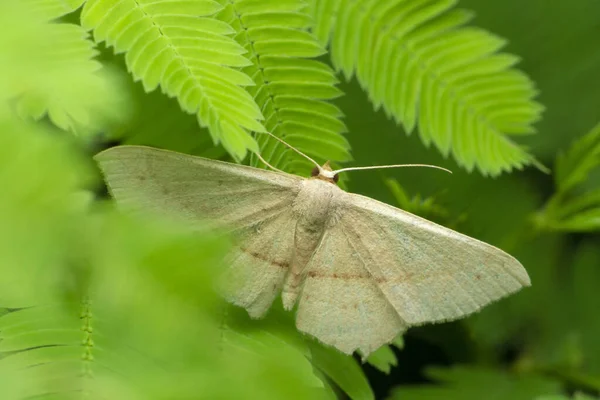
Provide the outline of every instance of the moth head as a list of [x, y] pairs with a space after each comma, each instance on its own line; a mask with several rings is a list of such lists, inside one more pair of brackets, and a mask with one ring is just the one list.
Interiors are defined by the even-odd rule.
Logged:
[[312, 169], [311, 176], [317, 179], [323, 180], [337, 185], [339, 178], [338, 174], [333, 171], [328, 160], [322, 167], [316, 166]]

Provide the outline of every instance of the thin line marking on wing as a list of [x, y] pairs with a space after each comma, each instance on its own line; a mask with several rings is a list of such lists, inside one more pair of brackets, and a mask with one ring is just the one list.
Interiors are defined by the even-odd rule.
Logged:
[[412, 325], [456, 319], [472, 313], [493, 301], [497, 300], [529, 284], [529, 277], [519, 262], [499, 249], [369, 198], [353, 194], [346, 194], [342, 200], [343, 210], [339, 223], [345, 226], [344, 230], [352, 233], [347, 237], [355, 251], [359, 253], [366, 268], [405, 321]]
[[[372, 222], [370, 225], [373, 229], [373, 233], [377, 233], [380, 243], [388, 239], [394, 234], [385, 230], [385, 226], [380, 225], [372, 216], [367, 213], [362, 213], [363, 217], [368, 219]], [[415, 274], [407, 271], [405, 271], [406, 277], [402, 279], [391, 279], [379, 278], [376, 280], [379, 284], [386, 283], [403, 283], [410, 282], [415, 276]], [[443, 271], [444, 277], [454, 280], [458, 287], [468, 298], [473, 304], [474, 308], [481, 308], [481, 306], [477, 304], [470, 294], [461, 286], [453, 275]], [[455, 301], [454, 297], [450, 296], [444, 298], [446, 305], [450, 302], [457, 311], [458, 309], [458, 314], [464, 315], [470, 313], [463, 310], [461, 306]], [[423, 244], [419, 241], [413, 241], [412, 245], [413, 245], [419, 248], [419, 253], [426, 256], [428, 254], [423, 248]], [[440, 311], [438, 309], [430, 308], [432, 313]], [[371, 264], [370, 268], [378, 268], [377, 264]], [[353, 226], [347, 226], [347, 230], [354, 230]], [[477, 287], [477, 290], [482, 294], [488, 295]], [[451, 263], [452, 259], [446, 258], [447, 261]], [[369, 267], [365, 263], [365, 268], [369, 270]], [[378, 258], [372, 257], [373, 261]], [[381, 274], [381, 269], [379, 268], [379, 274]], [[439, 319], [443, 320], [444, 316]], [[355, 235], [359, 236], [355, 231]], [[368, 251], [367, 247], [364, 251]], [[443, 256], [443, 252], [439, 254]], [[433, 259], [431, 263], [435, 262]]]
[[308, 264], [299, 299], [296, 323], [298, 329], [315, 337], [322, 342], [333, 346], [345, 353], [350, 354], [358, 348], [366, 355], [375, 350], [382, 345], [391, 341], [401, 332], [408, 328], [406, 324], [364, 267], [362, 262], [342, 231], [343, 227], [338, 224], [327, 229]]
[[[364, 270], [369, 276], [371, 280], [375, 283], [377, 288], [381, 294], [396, 311], [403, 324], [408, 325], [400, 313], [396, 308], [393, 301], [389, 298], [387, 293], [381, 288], [381, 284], [387, 282], [385, 278], [375, 276], [367, 266], [365, 261], [356, 247], [352, 242], [350, 238], [345, 229], [341, 229], [345, 237], [348, 244], [356, 254], [362, 265]], [[356, 237], [360, 237], [357, 232], [353, 231]], [[341, 225], [345, 227], [341, 220]]]
[[255, 251], [250, 250], [250, 249], [240, 245], [241, 246], [236, 246], [240, 249], [239, 250], [246, 254], [247, 254], [260, 261], [268, 263], [271, 265], [279, 267], [283, 269], [285, 269], [289, 268], [290, 264], [290, 262], [286, 261], [282, 261], [272, 260], [266, 257]]
[[[231, 252], [226, 262], [226, 268], [220, 279], [220, 291], [228, 301], [245, 308], [251, 317], [260, 318], [267, 312], [276, 296], [280, 293], [286, 275], [292, 260], [294, 244], [293, 237], [293, 230], [288, 226], [296, 220], [290, 209], [285, 209], [257, 223], [237, 231], [237, 245], [233, 247]], [[262, 227], [257, 230], [257, 224]]]

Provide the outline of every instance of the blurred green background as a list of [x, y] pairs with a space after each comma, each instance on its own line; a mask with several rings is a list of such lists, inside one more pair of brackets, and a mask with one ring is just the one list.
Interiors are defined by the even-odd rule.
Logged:
[[[335, 127], [336, 146], [323, 144], [306, 132], [310, 127], [295, 127], [303, 136], [287, 139], [316, 158], [329, 155], [338, 165], [359, 166], [405, 163], [429, 163], [452, 169], [452, 175], [429, 169], [408, 169], [348, 172], [341, 182], [349, 190], [389, 203], [499, 247], [518, 258], [531, 276], [533, 286], [483, 309], [480, 313], [456, 322], [415, 328], [362, 363], [360, 356], [348, 357], [296, 332], [291, 313], [282, 312], [279, 299], [265, 321], [251, 321], [244, 311], [222, 303], [212, 291], [212, 280], [230, 243], [207, 232], [196, 236], [166, 220], [122, 215], [112, 207], [91, 156], [100, 150], [119, 143], [139, 143], [233, 162], [231, 146], [251, 147], [246, 138], [237, 142], [222, 132], [221, 145], [213, 145], [214, 126], [199, 128], [198, 117], [181, 111], [182, 103], [155, 90], [146, 94], [147, 76], [140, 76], [123, 53], [115, 56], [109, 26], [118, 20], [107, 18], [103, 29], [101, 14], [138, 4], [131, 1], [21, 0], [0, 5], [0, 217], [0, 399], [64, 399], [77, 398], [144, 399], [198, 398], [215, 399], [310, 399], [314, 398], [391, 399], [530, 399], [597, 398], [600, 394], [600, 182], [600, 50], [600, 1], [588, 0], [567, 2], [459, 0], [457, 7], [476, 13], [470, 24], [507, 39], [504, 51], [522, 58], [517, 67], [529, 76], [540, 94], [534, 99], [546, 107], [533, 135], [512, 136], [552, 172], [545, 173], [531, 166], [495, 177], [484, 176], [478, 171], [468, 172], [433, 146], [426, 146], [416, 131], [409, 135], [381, 110], [377, 112], [355, 76], [348, 80], [339, 72], [339, 91], [333, 92], [334, 75], [330, 69], [320, 71], [329, 91], [319, 91], [312, 107], [331, 97], [344, 115], [346, 144]], [[351, 1], [292, 0], [284, 2], [195, 2], [210, 17], [233, 28], [226, 34], [248, 48], [230, 8], [235, 6], [241, 14], [279, 8], [316, 14], [321, 6], [335, 4], [337, 12], [299, 23], [299, 30], [317, 27], [318, 18], [340, 22]], [[259, 146], [291, 172], [308, 175], [310, 168], [259, 137]], [[292, 56], [317, 59], [336, 68], [334, 39], [328, 53], [313, 39], [307, 40], [307, 53]], [[240, 71], [255, 79], [255, 89], [247, 88], [266, 118], [265, 127], [271, 131], [268, 103], [263, 104], [252, 58]], [[396, 3], [451, 4], [434, 0], [405, 0]], [[183, 3], [164, 1], [164, 10], [177, 10]], [[376, 1], [360, 0], [367, 11], [375, 7]], [[290, 97], [298, 87], [283, 88]], [[109, 43], [98, 39], [102, 28]], [[272, 131], [285, 137], [284, 127]]]

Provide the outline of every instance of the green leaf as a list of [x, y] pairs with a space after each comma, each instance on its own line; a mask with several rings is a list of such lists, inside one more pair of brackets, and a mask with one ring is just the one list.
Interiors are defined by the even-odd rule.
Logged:
[[556, 192], [547, 202], [543, 210], [536, 214], [533, 221], [540, 230], [555, 230], [569, 232], [591, 232], [600, 230], [600, 192], [593, 180], [589, 178], [590, 172], [600, 165], [600, 123], [593, 130], [576, 141], [566, 153], [558, 155], [556, 162], [556, 170], [555, 174]]
[[[597, 207], [580, 211], [575, 214], [563, 219], [563, 220], [554, 224], [552, 228], [564, 231], [573, 232], [592, 232], [600, 230], [600, 201], [597, 202]], [[577, 199], [581, 202], [587, 202], [588, 198]], [[593, 194], [597, 201], [597, 192]]]
[[435, 385], [415, 385], [401, 386], [395, 389], [389, 399], [409, 399], [413, 400], [438, 399], [457, 399], [466, 400], [495, 399], [530, 400], [537, 396], [560, 393], [560, 383], [535, 375], [525, 375], [511, 374], [501, 371], [477, 367], [456, 366], [450, 369], [434, 368], [427, 368], [426, 375], [431, 379], [439, 383]]
[[93, 43], [87, 39], [87, 34], [80, 26], [63, 23], [51, 23], [34, 17], [37, 9], [51, 11], [56, 4], [51, 1], [45, 9], [42, 4], [34, 4], [30, 1], [25, 4], [1, 3], [0, 8], [0, 24], [7, 33], [0, 36], [0, 57], [11, 62], [1, 63], [0, 70], [0, 92], [0, 101], [11, 100], [14, 104], [14, 110], [23, 118], [37, 120], [47, 117], [56, 127], [79, 134], [90, 134], [105, 130], [109, 124], [122, 123], [128, 112], [127, 98], [113, 70], [101, 69], [102, 65], [94, 59], [97, 53]]
[[184, 113], [175, 99], [171, 99], [156, 91], [151, 93], [145, 93], [141, 85], [129, 82], [127, 87], [132, 99], [132, 111], [128, 122], [115, 127], [109, 132], [110, 138], [114, 140], [119, 140], [124, 144], [143, 145], [211, 158], [221, 159], [226, 157], [227, 153], [222, 146], [215, 146], [208, 133], [203, 129], [199, 129], [197, 121], [194, 116]]
[[298, 381], [315, 388], [323, 388], [325, 383], [314, 374], [313, 366], [309, 360], [310, 350], [302, 335], [295, 329], [292, 317], [279, 308], [271, 311], [265, 319], [258, 321], [251, 320], [245, 310], [232, 306], [228, 306], [224, 308], [226, 323], [222, 326], [223, 332], [221, 338], [223, 345], [240, 349], [258, 354], [273, 354], [274, 358], [284, 366], [288, 364], [295, 368]]
[[334, 382], [353, 400], [367, 400], [374, 399], [374, 395], [370, 386], [363, 372], [357, 362], [350, 356], [344, 354], [332, 348], [323, 346], [317, 343], [311, 342], [310, 345], [311, 359], [314, 366], [328, 376]]
[[434, 197], [429, 197], [422, 199], [420, 195], [416, 195], [411, 199], [396, 179], [386, 179], [385, 184], [394, 196], [399, 208], [428, 219], [437, 220], [443, 220], [448, 219], [449, 215], [448, 210], [437, 204]]
[[376, 109], [380, 107], [402, 124], [408, 134], [418, 125], [420, 138], [425, 145], [434, 144], [444, 156], [451, 154], [461, 166], [470, 171], [476, 168], [483, 174], [493, 176], [532, 164], [540, 165], [525, 149], [514, 142], [512, 137], [535, 132], [532, 126], [540, 117], [544, 107], [532, 100], [537, 93], [531, 80], [521, 72], [512, 68], [519, 58], [498, 52], [505, 45], [506, 41], [484, 30], [464, 26], [472, 17], [472, 13], [455, 9], [456, 0], [389, 1], [314, 0], [312, 5], [313, 29], [323, 44], [330, 44], [333, 65], [349, 79], [355, 74]]
[[77, 256], [76, 238], [73, 234], [79, 209], [78, 200], [74, 193], [90, 180], [91, 172], [88, 165], [72, 152], [65, 142], [49, 135], [44, 129], [12, 119], [3, 119], [0, 114], [0, 184], [5, 191], [0, 209], [0, 264], [5, 266], [2, 270], [0, 282], [0, 307], [21, 307], [56, 302], [56, 291], [66, 284], [61, 274], [66, 273], [66, 255]]
[[389, 374], [391, 370], [391, 368], [397, 366], [398, 361], [393, 351], [390, 346], [384, 345], [379, 348], [369, 355], [365, 361], [382, 372]]
[[564, 193], [572, 189], [586, 180], [591, 170], [600, 165], [600, 122], [588, 133], [579, 139], [575, 141], [569, 150], [563, 154], [559, 154], [556, 161], [555, 179], [558, 191]]
[[[340, 118], [342, 114], [338, 108], [327, 101], [342, 95], [341, 91], [336, 88], [337, 80], [333, 71], [328, 65], [314, 59], [326, 51], [308, 30], [310, 22], [304, 0], [287, 0], [282, 2], [221, 1], [225, 8], [217, 16], [235, 29], [237, 42], [246, 49], [252, 65], [244, 67], [242, 71], [253, 78], [254, 85], [247, 88], [263, 113], [267, 130], [321, 163], [328, 160], [336, 163], [350, 160], [350, 145], [342, 135], [347, 130]], [[269, 136], [257, 134], [256, 139], [259, 144], [262, 156], [275, 167], [293, 173], [306, 176], [314, 166], [305, 159]], [[266, 167], [254, 156], [250, 164], [259, 167]]]
[[260, 109], [244, 87], [252, 84], [252, 80], [236, 69], [252, 64], [244, 55], [247, 51], [229, 36], [233, 31], [227, 24], [211, 19], [222, 7], [219, 3], [211, 0], [180, 0], [142, 1], [126, 0], [118, 2], [111, 0], [90, 0], [85, 3], [81, 16], [82, 26], [93, 31], [96, 42], [104, 41], [118, 53], [125, 52], [125, 58], [128, 68], [136, 80], [141, 80], [147, 93], [160, 86], [165, 95], [176, 97], [183, 111], [196, 115], [200, 126], [207, 127], [215, 144], [222, 143], [223, 147], [237, 160], [242, 160], [249, 150], [254, 152], [259, 150], [249, 131], [263, 132], [266, 128], [258, 121], [263, 118]]
[[392, 341], [392, 345], [401, 350], [404, 348], [405, 344], [403, 335], [399, 335]]

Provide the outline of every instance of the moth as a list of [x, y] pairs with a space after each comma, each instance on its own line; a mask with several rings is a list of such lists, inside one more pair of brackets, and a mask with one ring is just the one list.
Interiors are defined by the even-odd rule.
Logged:
[[231, 250], [222, 277], [221, 293], [229, 302], [245, 308], [252, 318], [262, 318], [280, 292], [285, 310], [292, 310], [297, 304], [296, 325], [299, 330], [348, 354], [358, 349], [365, 357], [412, 326], [458, 319], [479, 310], [484, 306], [531, 284], [527, 272], [516, 259], [497, 248], [371, 198], [346, 192], [336, 185], [338, 173], [356, 168], [332, 171], [328, 164], [316, 166], [309, 178], [140, 146], [118, 146], [96, 155], [110, 191], [118, 204], [130, 209], [154, 211], [184, 219], [192, 223], [210, 221], [234, 233], [237, 245]]

